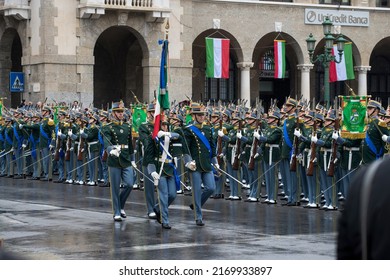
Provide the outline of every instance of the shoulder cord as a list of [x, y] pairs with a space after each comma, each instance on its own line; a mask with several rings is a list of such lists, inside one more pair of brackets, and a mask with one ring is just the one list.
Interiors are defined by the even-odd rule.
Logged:
[[369, 166], [366, 172], [363, 182], [360, 197], [361, 207], [360, 218], [361, 234], [362, 256], [362, 260], [367, 260], [368, 254], [368, 250], [367, 246], [368, 240], [368, 213], [369, 201], [372, 188], [373, 179], [378, 168], [382, 161], [380, 160], [376, 160]]

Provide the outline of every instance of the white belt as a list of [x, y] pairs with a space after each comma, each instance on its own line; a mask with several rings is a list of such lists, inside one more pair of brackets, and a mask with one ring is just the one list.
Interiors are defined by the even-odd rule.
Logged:
[[182, 147], [182, 144], [180, 143], [174, 143], [171, 145], [177, 147], [175, 146], [179, 147]]
[[163, 160], [162, 158], [157, 159], [157, 158], [154, 159], [160, 161], [158, 162], [170, 163], [173, 161], [171, 159], [167, 159]]
[[89, 146], [92, 145], [99, 143], [99, 141], [95, 141], [93, 142], [87, 142], [87, 143]]
[[129, 148], [128, 145], [114, 145], [112, 146], [118, 149], [128, 149]]
[[279, 148], [281, 147], [277, 144], [267, 144], [264, 146], [268, 147], [273, 148]]
[[351, 148], [347, 147], [343, 147], [344, 150], [349, 151], [360, 151], [360, 148], [358, 147], [349, 147]]

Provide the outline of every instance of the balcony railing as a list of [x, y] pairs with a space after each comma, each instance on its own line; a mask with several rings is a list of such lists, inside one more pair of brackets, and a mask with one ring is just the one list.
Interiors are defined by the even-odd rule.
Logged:
[[11, 16], [18, 20], [25, 20], [30, 18], [30, 9], [29, 5], [28, 0], [0, 0], [0, 12], [1, 12], [6, 16]]
[[80, 0], [79, 10], [79, 14], [80, 18], [90, 18], [94, 19], [98, 18], [102, 15], [104, 15], [106, 10], [114, 10], [132, 12], [144, 12], [151, 18], [155, 21], [157, 17], [157, 19], [163, 19], [169, 17], [170, 11], [169, 4], [169, 0]]

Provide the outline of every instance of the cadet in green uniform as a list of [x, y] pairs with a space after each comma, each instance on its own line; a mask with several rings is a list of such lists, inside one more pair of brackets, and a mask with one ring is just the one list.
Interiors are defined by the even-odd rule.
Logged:
[[4, 118], [2, 117], [0, 117], [0, 177], [4, 177], [7, 175], [6, 172], [6, 159], [4, 153], [5, 155], [5, 140], [4, 135], [5, 127]]
[[280, 143], [282, 139], [282, 131], [279, 126], [280, 113], [274, 111], [269, 114], [267, 121], [267, 125], [262, 135], [255, 131], [254, 135], [259, 141], [263, 147], [264, 152], [263, 156], [264, 166], [264, 171], [266, 184], [267, 198], [264, 202], [268, 204], [276, 204], [276, 197], [278, 186], [278, 171], [276, 167], [281, 158]]
[[[147, 122], [142, 123], [139, 127], [138, 134], [139, 132], [139, 142], [141, 153], [141, 157], [145, 157], [145, 152], [146, 142], [148, 138], [152, 135], [154, 127], [154, 120], [155, 104], [152, 103], [147, 106]], [[152, 182], [153, 180], [147, 172], [146, 165], [142, 162], [144, 176], [148, 176], [148, 178], [144, 178], [144, 191], [145, 199], [147, 210], [147, 214], [150, 219], [155, 219], [156, 215], [153, 209], [155, 204], [155, 187]]]
[[[109, 155], [107, 161], [108, 168], [109, 170], [111, 198], [112, 199], [113, 215], [114, 221], [122, 221], [122, 218], [127, 218], [124, 209], [126, 201], [130, 194], [134, 183], [133, 169], [132, 166], [136, 166], [134, 159], [134, 150], [132, 144], [132, 133], [130, 124], [124, 122], [124, 106], [123, 102], [117, 102], [112, 104], [112, 122], [105, 127], [104, 132], [104, 145], [106, 148]], [[120, 187], [121, 181], [124, 186], [123, 190], [121, 191]]]
[[297, 175], [296, 171], [290, 171], [290, 164], [293, 152], [294, 138], [294, 131], [297, 126], [297, 117], [295, 113], [297, 102], [295, 99], [289, 98], [286, 102], [284, 106], [284, 110], [287, 116], [283, 124], [283, 136], [280, 167], [281, 174], [283, 181], [284, 186], [287, 186], [287, 192], [288, 199], [287, 206], [292, 206], [299, 205], [299, 202], [297, 200]]
[[41, 156], [43, 171], [43, 177], [39, 180], [48, 181], [51, 179], [51, 174], [48, 173], [51, 172], [51, 165], [52, 163], [50, 150], [54, 148], [55, 144], [55, 137], [54, 139], [55, 133], [54, 134], [55, 125], [53, 119], [51, 119], [51, 108], [45, 105], [42, 110], [42, 115], [43, 119], [41, 123], [40, 128], [39, 148], [41, 151]]
[[36, 112], [38, 113], [34, 113], [32, 117], [31, 122], [25, 125], [26, 129], [30, 131], [29, 140], [29, 141], [31, 148], [31, 157], [33, 162], [32, 165], [33, 169], [33, 173], [31, 178], [27, 178], [30, 180], [40, 180], [41, 170], [40, 166], [41, 166], [39, 150], [39, 145], [38, 147], [40, 136], [40, 129], [42, 117], [40, 113]]
[[4, 152], [6, 159], [7, 165], [6, 163], [6, 168], [7, 178], [12, 178], [13, 176], [13, 166], [12, 162], [13, 152], [13, 120], [10, 116], [5, 118], [5, 122], [4, 139], [5, 139]]
[[332, 149], [332, 136], [334, 129], [334, 124], [336, 116], [334, 112], [332, 112], [326, 116], [324, 126], [321, 132], [320, 139], [316, 135], [312, 136], [311, 140], [316, 144], [319, 150], [319, 165], [320, 171], [319, 171], [321, 186], [322, 191], [324, 192], [325, 200], [325, 205], [321, 209], [334, 210], [337, 202], [332, 200], [332, 191], [335, 187], [333, 184], [333, 177], [327, 176], [329, 161], [331, 157]]
[[180, 179], [178, 176], [175, 164], [173, 159], [182, 155], [180, 154], [175, 154], [173, 143], [180, 143], [179, 134], [173, 132], [169, 132], [168, 129], [169, 123], [163, 120], [161, 130], [158, 132], [156, 140], [150, 136], [146, 142], [145, 153], [143, 160], [147, 167], [149, 173], [157, 186], [158, 198], [158, 202], [154, 207], [154, 212], [155, 210], [157, 220], [162, 224], [162, 228], [167, 229], [171, 229], [169, 221], [168, 208], [176, 198], [177, 190], [180, 189]]
[[91, 115], [89, 119], [89, 123], [82, 136], [85, 137], [87, 145], [87, 151], [86, 149], [87, 156], [89, 176], [89, 181], [86, 185], [97, 186], [97, 164], [99, 160], [100, 143], [98, 138], [99, 132], [97, 125], [97, 120], [98, 116]]
[[[199, 226], [204, 226], [201, 207], [205, 204], [208, 199], [215, 191], [215, 183], [212, 162], [218, 170], [219, 166], [216, 157], [215, 143], [212, 138], [212, 131], [211, 127], [204, 125], [205, 117], [205, 111], [199, 104], [193, 103], [191, 106], [191, 114], [194, 122], [185, 127], [184, 132], [184, 159], [185, 167], [189, 169], [192, 185], [193, 203], [189, 206], [194, 210], [196, 225]], [[202, 190], [202, 183], [204, 188]]]
[[385, 149], [385, 144], [390, 140], [387, 136], [389, 135], [389, 131], [385, 122], [381, 121], [378, 117], [379, 112], [382, 107], [380, 103], [374, 100], [370, 100], [367, 105], [368, 120], [368, 124], [365, 138], [362, 142], [362, 164], [368, 164], [379, 158], [383, 157]]

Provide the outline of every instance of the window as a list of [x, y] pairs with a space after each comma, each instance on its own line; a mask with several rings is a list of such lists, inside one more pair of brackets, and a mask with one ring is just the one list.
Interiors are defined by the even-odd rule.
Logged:
[[221, 100], [223, 102], [229, 102], [235, 100], [235, 88], [236, 72], [234, 69], [235, 63], [230, 59], [229, 79], [227, 79], [205, 78], [205, 88], [204, 86], [205, 95], [202, 97], [203, 101], [217, 101]]
[[336, 5], [346, 5], [350, 6], [351, 5], [350, 0], [319, 0], [319, 4], [323, 4]]
[[376, 0], [376, 7], [390, 7], [390, 0]]

